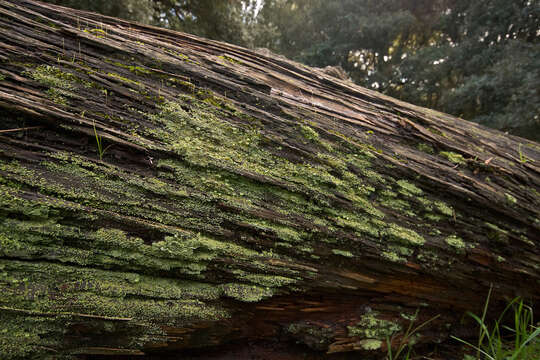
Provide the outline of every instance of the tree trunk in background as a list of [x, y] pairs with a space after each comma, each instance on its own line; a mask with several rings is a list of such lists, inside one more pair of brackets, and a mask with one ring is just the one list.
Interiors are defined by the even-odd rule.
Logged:
[[540, 175], [540, 145], [390, 98], [288, 60], [197, 37], [27, 0], [0, 2], [0, 357], [15, 358], [99, 355], [171, 355], [281, 359], [331, 357], [385, 356], [389, 338], [394, 349], [406, 341], [405, 332], [416, 313], [416, 326], [433, 318], [414, 338], [417, 350], [428, 352], [436, 346], [448, 359], [458, 344], [449, 339], [450, 334], [466, 338], [476, 333], [476, 323], [460, 321], [466, 310], [479, 312], [493, 283], [492, 314], [509, 299], [519, 295], [536, 302], [540, 297]]

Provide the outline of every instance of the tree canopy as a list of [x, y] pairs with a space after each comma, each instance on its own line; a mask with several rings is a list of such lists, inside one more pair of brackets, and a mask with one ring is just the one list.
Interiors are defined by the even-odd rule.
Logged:
[[118, 1], [50, 0], [55, 3], [170, 28], [249, 47], [264, 47], [311, 66], [341, 65], [354, 82], [415, 104], [436, 109], [501, 130], [540, 141], [540, 96], [538, 88], [540, 81], [540, 50], [537, 31], [540, 27], [540, 8], [536, 1], [526, 0], [389, 0], [244, 0], [240, 1], [190, 0], [124, 0]]

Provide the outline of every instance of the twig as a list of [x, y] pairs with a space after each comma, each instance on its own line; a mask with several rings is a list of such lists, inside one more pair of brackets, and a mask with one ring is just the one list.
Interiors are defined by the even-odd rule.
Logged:
[[55, 317], [60, 315], [87, 318], [103, 320], [116, 321], [130, 321], [134, 318], [115, 317], [87, 314], [68, 312], [60, 312], [56, 313], [48, 312], [42, 312], [33, 310], [13, 308], [11, 307], [0, 306], [0, 310], [23, 313], [30, 315], [48, 317]]
[[18, 128], [12, 129], [0, 130], [0, 133], [7, 133], [12, 132], [23, 131], [27, 130], [43, 128], [43, 126], [33, 126], [35, 127], [30, 127]]

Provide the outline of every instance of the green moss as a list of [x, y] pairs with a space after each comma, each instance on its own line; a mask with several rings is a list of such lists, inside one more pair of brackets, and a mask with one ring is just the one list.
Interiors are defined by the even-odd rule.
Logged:
[[199, 64], [197, 61], [193, 60], [188, 56], [184, 54], [174, 50], [166, 48], [162, 48], [166, 53], [170, 54], [183, 61], [189, 63], [195, 64]]
[[297, 230], [292, 227], [279, 224], [273, 223], [269, 221], [254, 219], [245, 219], [249, 224], [259, 229], [266, 231], [275, 233], [278, 238], [286, 242], [295, 243], [300, 243], [307, 238], [307, 234]]
[[515, 197], [508, 193], [506, 193], [504, 194], [507, 201], [509, 203], [513, 205], [516, 205], [517, 203], [517, 199]]
[[59, 69], [53, 66], [45, 65], [41, 65], [27, 73], [31, 78], [48, 87], [47, 94], [52, 101], [59, 104], [66, 105], [67, 103], [67, 98], [75, 97], [74, 75], [63, 72]]
[[354, 257], [354, 254], [349, 251], [346, 251], [338, 249], [333, 249], [332, 252], [333, 254], [342, 256], [347, 257]]
[[425, 239], [420, 235], [413, 230], [407, 229], [395, 224], [390, 224], [386, 231], [390, 239], [407, 245], [419, 246], [425, 244]]
[[381, 348], [383, 343], [381, 340], [373, 339], [366, 339], [360, 341], [359, 344], [362, 349], [369, 351], [377, 350]]
[[519, 240], [529, 245], [534, 247], [535, 246], [536, 246], [534, 242], [529, 239], [524, 235], [520, 235], [519, 238]]
[[349, 214], [344, 212], [340, 212], [334, 211], [333, 214], [336, 225], [346, 228], [352, 229], [359, 234], [368, 235], [375, 238], [379, 238], [380, 226], [376, 225], [373, 221], [369, 221], [362, 217], [354, 214]]
[[460, 238], [455, 235], [452, 235], [444, 239], [446, 243], [447, 244], [453, 248], [459, 253], [463, 253], [466, 249], [466, 245], [464, 241]]
[[241, 270], [233, 270], [232, 272], [235, 274], [238, 280], [247, 281], [259, 285], [266, 287], [272, 288], [276, 288], [285, 286], [290, 285], [296, 283], [295, 279], [277, 275], [254, 274], [245, 272]]
[[124, 77], [118, 74], [109, 72], [107, 75], [114, 78], [119, 80], [122, 82], [135, 85], [141, 87], [145, 87], [139, 81], [135, 81]]
[[507, 244], [508, 242], [508, 231], [504, 230], [500, 228], [496, 225], [489, 223], [486, 222], [485, 224], [488, 230], [487, 233], [488, 238], [497, 242], [504, 243], [502, 244]]
[[225, 295], [240, 301], [247, 302], [257, 302], [273, 295], [273, 291], [270, 289], [252, 285], [238, 284], [226, 284], [221, 286]]
[[[98, 326], [106, 317], [110, 317], [112, 322], [109, 326], [127, 326], [131, 328], [127, 340], [140, 342], [139, 347], [154, 334], [158, 325], [180, 326], [194, 321], [206, 320], [211, 321], [223, 319], [229, 316], [228, 312], [207, 302], [225, 294], [223, 289], [212, 285], [143, 275], [127, 272], [102, 270], [90, 268], [55, 264], [37, 261], [29, 262], [9, 260], [0, 260], [0, 285], [3, 295], [0, 300], [3, 327], [0, 331], [0, 345], [6, 342], [7, 346], [2, 346], [0, 352], [13, 348], [13, 354], [23, 356], [28, 353], [41, 353], [44, 347], [60, 348], [65, 344], [59, 344], [56, 339], [61, 339], [66, 328], [74, 321], [78, 321], [82, 315], [89, 326]], [[115, 332], [116, 336], [125, 333], [126, 329], [119, 328]], [[98, 344], [102, 341], [95, 338], [94, 343]]]
[[417, 146], [418, 150], [419, 150], [428, 154], [434, 154], [435, 152], [432, 146], [428, 144], [423, 143], [419, 143]]
[[68, 325], [66, 319], [61, 317], [51, 318], [45, 318], [9, 310], [2, 308], [0, 318], [2, 326], [0, 329], [0, 355], [4, 359], [52, 358], [56, 352], [54, 349], [60, 346], [60, 340], [63, 335], [61, 329]]
[[456, 164], [460, 164], [461, 165], [466, 164], [466, 161], [461, 154], [456, 153], [452, 152], [443, 152], [445, 151], [439, 153], [439, 154], [447, 159], [451, 162]]
[[386, 338], [401, 330], [401, 325], [390, 321], [377, 318], [378, 313], [374, 312], [362, 315], [360, 321], [353, 326], [347, 326], [348, 332], [348, 336], [365, 338], [370, 339], [386, 340]]
[[382, 257], [393, 262], [400, 263], [404, 263], [407, 261], [406, 258], [404, 258], [398, 255], [397, 253], [388, 251], [382, 251], [381, 253]]
[[432, 127], [428, 127], [427, 130], [435, 134], [443, 137], [447, 137], [447, 135], [443, 132], [437, 129]]
[[298, 127], [300, 128], [300, 132], [305, 139], [312, 142], [318, 142], [319, 140], [319, 135], [314, 129], [307, 125], [302, 124]]
[[423, 216], [427, 219], [434, 222], [437, 222], [443, 219], [442, 218], [440, 215], [438, 215], [430, 213], [427, 213]]
[[398, 184], [400, 188], [399, 192], [406, 195], [413, 196], [418, 196], [423, 194], [423, 191], [419, 188], [413, 184], [405, 180], [398, 180], [397, 183]]
[[229, 56], [225, 55], [222, 55], [217, 57], [233, 64], [243, 64], [243, 62], [239, 60], [237, 60]]
[[121, 63], [121, 62], [108, 59], [105, 59], [105, 62], [107, 62], [113, 65], [126, 69], [139, 76], [144, 75], [150, 75], [154, 73], [149, 69], [140, 65], [129, 65]]
[[98, 38], [106, 38], [107, 34], [107, 33], [104, 29], [98, 28], [86, 28], [82, 30], [83, 32], [91, 34], [97, 37]]
[[6, 78], [6, 76], [0, 73], [0, 81], [4, 81]]
[[449, 217], [453, 216], [454, 212], [453, 208], [441, 201], [435, 201], [434, 204], [436, 208], [440, 213]]
[[412, 210], [410, 203], [404, 200], [400, 199], [391, 198], [387, 198], [380, 201], [380, 204], [385, 207], [388, 208], [398, 211], [411, 217], [415, 217], [416, 213]]

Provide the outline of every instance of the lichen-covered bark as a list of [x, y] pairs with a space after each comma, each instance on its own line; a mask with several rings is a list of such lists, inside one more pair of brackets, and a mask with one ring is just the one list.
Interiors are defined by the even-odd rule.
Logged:
[[412, 318], [418, 324], [434, 318], [414, 339], [419, 345], [445, 341], [453, 334], [467, 337], [474, 324], [459, 324], [463, 311], [480, 309], [491, 283], [497, 300], [519, 295], [536, 300], [540, 297], [540, 175], [540, 145], [392, 99], [286, 60], [184, 34], [26, 0], [0, 1], [0, 329], [1, 358], [92, 354], [111, 355], [142, 355], [219, 345], [240, 340], [290, 339], [322, 353], [357, 351], [383, 355], [388, 345], [398, 347]]

